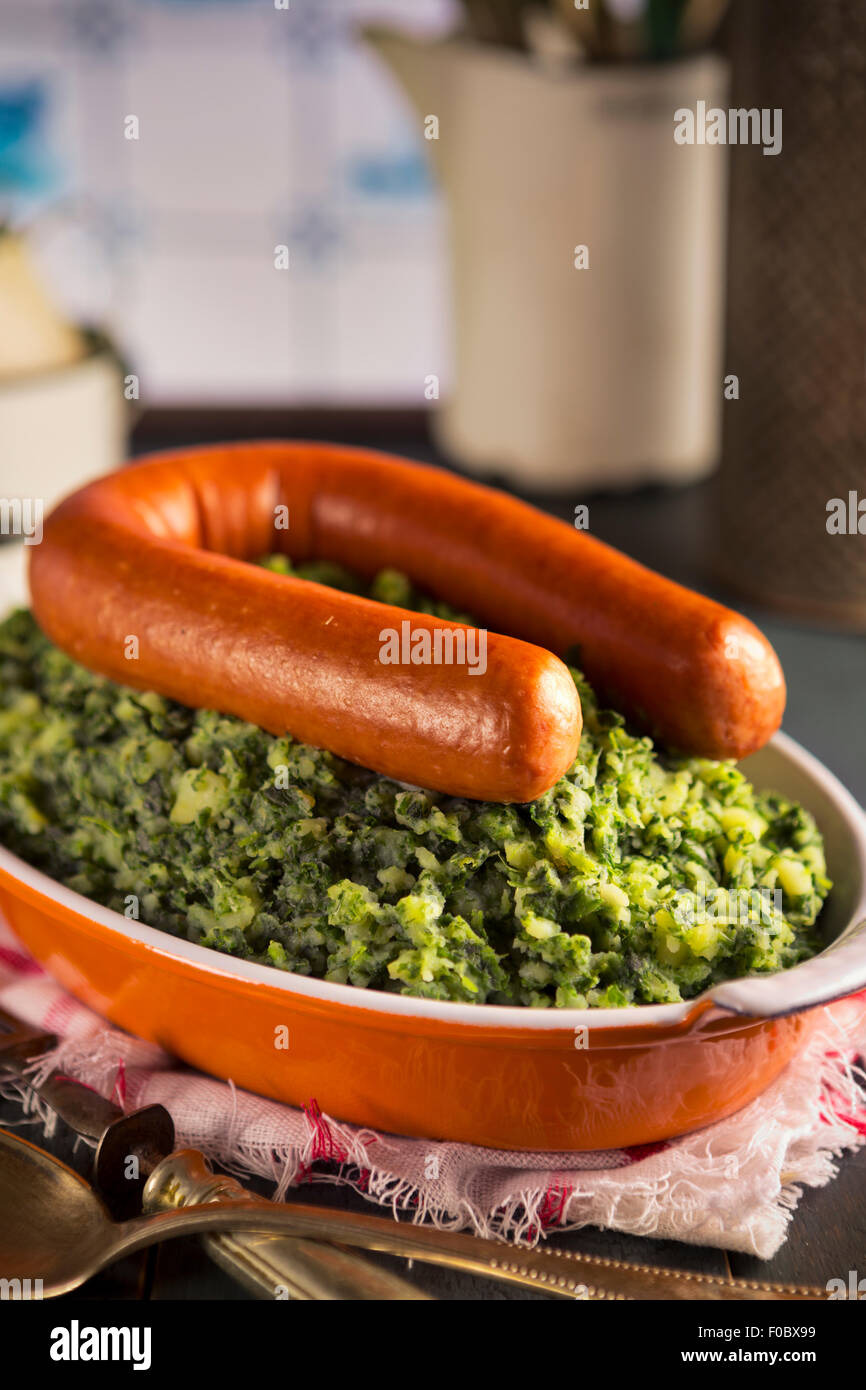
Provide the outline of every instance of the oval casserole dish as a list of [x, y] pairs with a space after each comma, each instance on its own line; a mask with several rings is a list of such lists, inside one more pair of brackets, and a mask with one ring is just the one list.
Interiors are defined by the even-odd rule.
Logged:
[[[866, 987], [866, 816], [837, 778], [787, 736], [781, 734], [741, 765], [752, 782], [799, 800], [812, 811], [825, 838], [828, 871], [835, 884], [819, 922], [827, 945], [818, 957], [777, 975], [727, 982], [686, 1003], [607, 1010], [538, 1010], [432, 1001], [329, 983], [238, 960], [134, 922], [65, 888], [0, 848], [0, 907], [21, 942], [67, 990], [108, 1020], [161, 1046], [192, 1066], [260, 1094], [299, 1106], [315, 1099], [324, 1112], [342, 1120], [397, 1133], [506, 1149], [588, 1150], [650, 1143], [698, 1128], [738, 1110], [768, 1086], [821, 1022], [823, 1004]], [[279, 1027], [288, 1028], [289, 1048], [274, 1046]]]

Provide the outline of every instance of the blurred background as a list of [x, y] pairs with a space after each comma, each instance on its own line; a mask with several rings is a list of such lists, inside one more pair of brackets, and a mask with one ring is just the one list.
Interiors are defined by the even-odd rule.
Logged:
[[866, 799], [862, 733], [866, 615], [866, 242], [866, 5], [854, 0], [538, 0], [0, 0], [0, 494], [51, 499], [145, 449], [244, 436], [295, 435], [365, 443], [440, 462], [512, 488], [579, 524], [678, 579], [745, 607], [777, 644], [790, 681], [789, 727]]
[[[107, 327], [135, 367], [146, 409], [183, 405], [396, 404], [424, 400], [418, 383], [442, 356], [440, 219], [420, 136], [401, 95], [356, 31], [368, 15], [440, 32], [454, 21], [456, 5], [448, 1], [291, 0], [291, 9], [276, 10], [272, 0], [2, 0], [0, 63], [0, 198], [19, 221], [26, 221], [59, 297], [72, 315]], [[274, 272], [274, 246], [290, 246], [290, 274]], [[138, 138], [126, 138], [125, 116], [138, 117]]]

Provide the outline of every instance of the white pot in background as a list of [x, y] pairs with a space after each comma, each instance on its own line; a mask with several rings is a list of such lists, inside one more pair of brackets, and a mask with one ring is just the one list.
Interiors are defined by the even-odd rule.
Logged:
[[[676, 144], [674, 114], [679, 107], [726, 106], [729, 68], [710, 53], [672, 63], [577, 67], [553, 71], [521, 55], [461, 40], [430, 43], [375, 29], [367, 35], [409, 93], [421, 121], [438, 116], [438, 138], [427, 142], [445, 195], [450, 224], [454, 361], [454, 385], [438, 416], [438, 432], [445, 449], [473, 470], [503, 474], [519, 485], [544, 488], [630, 485], [652, 480], [689, 481], [709, 473], [718, 458], [721, 402], [727, 150], [720, 146]], [[575, 247], [588, 247], [589, 269], [575, 269]]]
[[[0, 381], [0, 497], [6, 501], [24, 498], [41, 501], [45, 514], [55, 502], [87, 480], [119, 466], [126, 454], [132, 407], [124, 397], [123, 369], [111, 345], [97, 334], [89, 334], [87, 354], [73, 364]], [[6, 602], [23, 600], [23, 564], [27, 547], [20, 541], [0, 536], [0, 589]]]

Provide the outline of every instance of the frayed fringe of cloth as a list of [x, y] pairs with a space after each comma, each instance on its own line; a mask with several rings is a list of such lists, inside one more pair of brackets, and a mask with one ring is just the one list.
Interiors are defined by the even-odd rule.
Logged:
[[[415, 1222], [530, 1246], [554, 1231], [567, 1232], [589, 1225], [635, 1234], [744, 1251], [769, 1259], [780, 1247], [804, 1187], [822, 1187], [834, 1177], [839, 1156], [866, 1143], [866, 1075], [855, 1059], [866, 1049], [866, 1005], [861, 997], [854, 1009], [825, 1013], [825, 1024], [768, 1090], [735, 1115], [682, 1138], [642, 1149], [580, 1154], [506, 1153], [466, 1145], [402, 1138], [342, 1124], [323, 1115], [315, 1101], [297, 1111], [178, 1067], [161, 1049], [107, 1028], [63, 1043], [32, 1066], [34, 1081], [56, 1068], [81, 1080], [126, 1109], [162, 1102], [175, 1118], [178, 1147], [197, 1147], [218, 1164], [241, 1177], [253, 1174], [275, 1183], [275, 1199], [283, 1199], [290, 1187], [310, 1181], [348, 1185], [369, 1200]], [[18, 1082], [6, 1080], [0, 1093], [20, 1097], [30, 1117], [50, 1135], [57, 1118]]]

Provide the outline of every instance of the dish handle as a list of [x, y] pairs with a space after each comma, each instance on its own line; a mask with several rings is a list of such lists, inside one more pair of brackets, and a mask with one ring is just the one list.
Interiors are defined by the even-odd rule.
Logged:
[[865, 918], [818, 955], [787, 970], [770, 975], [750, 977], [726, 982], [714, 988], [705, 996], [721, 1009], [740, 1015], [769, 1019], [783, 1017], [836, 1001], [866, 989], [866, 919]]

